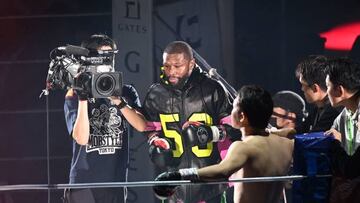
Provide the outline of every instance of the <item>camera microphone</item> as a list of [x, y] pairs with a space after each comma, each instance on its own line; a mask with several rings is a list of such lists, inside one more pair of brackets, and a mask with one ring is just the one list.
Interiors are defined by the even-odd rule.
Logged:
[[68, 46], [62, 46], [57, 48], [57, 50], [61, 51], [68, 55], [73, 55], [84, 56], [88, 56], [89, 52], [89, 50], [85, 48], [78, 46], [70, 45], [66, 45]]

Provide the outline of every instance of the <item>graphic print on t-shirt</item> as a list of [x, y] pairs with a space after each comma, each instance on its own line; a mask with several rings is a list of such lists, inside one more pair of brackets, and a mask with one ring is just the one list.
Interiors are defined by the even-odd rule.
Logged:
[[90, 121], [90, 135], [89, 142], [86, 148], [86, 152], [98, 151], [99, 154], [114, 154], [116, 149], [122, 149], [122, 136], [124, 131], [122, 123], [122, 119], [120, 115], [117, 114], [117, 108], [113, 107], [109, 107], [103, 103], [99, 108], [94, 108], [91, 113]]

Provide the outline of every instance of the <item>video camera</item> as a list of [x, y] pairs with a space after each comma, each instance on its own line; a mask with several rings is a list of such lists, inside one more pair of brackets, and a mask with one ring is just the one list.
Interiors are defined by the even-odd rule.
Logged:
[[78, 91], [86, 91], [90, 98], [104, 98], [112, 96], [121, 96], [122, 90], [122, 72], [111, 72], [110, 69], [105, 72], [97, 72], [97, 69], [107, 67], [113, 67], [113, 58], [117, 51], [118, 50], [101, 51], [100, 49], [96, 54], [92, 53], [87, 49], [79, 46], [67, 45], [68, 46], [56, 48], [50, 52], [50, 58], [51, 60], [46, 81], [46, 87], [45, 94], [48, 94], [48, 90], [59, 89], [68, 89], [72, 88]]

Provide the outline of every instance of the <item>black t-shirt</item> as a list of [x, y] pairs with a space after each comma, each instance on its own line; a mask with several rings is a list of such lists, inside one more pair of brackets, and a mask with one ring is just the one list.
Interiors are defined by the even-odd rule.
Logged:
[[[73, 141], [73, 154], [70, 172], [70, 183], [103, 182], [126, 181], [126, 172], [128, 164], [128, 129], [129, 125], [117, 107], [111, 104], [109, 99], [101, 98], [93, 101], [90, 100], [88, 104], [88, 111], [90, 126], [90, 137], [87, 145], [82, 146]], [[73, 97], [67, 97], [65, 100], [64, 107], [65, 117], [69, 134], [71, 135], [77, 115], [78, 100], [75, 94]], [[135, 88], [129, 85], [124, 85], [123, 90], [123, 96], [131, 107], [140, 109], [141, 107], [139, 98]]]

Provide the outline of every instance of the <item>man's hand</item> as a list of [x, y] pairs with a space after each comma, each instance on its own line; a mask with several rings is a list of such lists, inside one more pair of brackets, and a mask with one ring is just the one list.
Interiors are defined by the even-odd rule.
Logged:
[[325, 132], [324, 135], [331, 136], [329, 135], [333, 135], [335, 139], [339, 140], [341, 143], [341, 133], [333, 128], [331, 128], [331, 129]]
[[90, 94], [89, 86], [90, 88], [91, 86], [91, 76], [90, 74], [85, 72], [86, 73], [82, 73], [75, 76], [74, 81], [74, 88], [73, 86], [74, 91], [78, 96], [79, 100], [86, 100], [89, 98]]
[[113, 96], [109, 97], [109, 98], [112, 104], [116, 105], [119, 109], [121, 109], [128, 105], [127, 101], [124, 98], [116, 96]]

